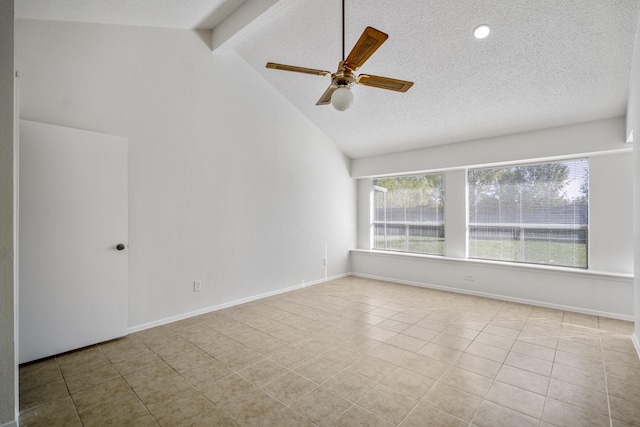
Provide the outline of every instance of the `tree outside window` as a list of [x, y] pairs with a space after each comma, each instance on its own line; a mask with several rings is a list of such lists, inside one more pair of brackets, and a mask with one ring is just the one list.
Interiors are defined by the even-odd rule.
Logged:
[[373, 194], [373, 249], [429, 254], [444, 255], [445, 246], [444, 235], [444, 178], [443, 173], [412, 176], [379, 178], [372, 180]]
[[468, 252], [470, 258], [476, 258], [542, 264], [587, 268], [588, 214], [588, 159], [573, 160], [527, 165], [518, 165], [496, 168], [473, 169], [468, 171], [468, 199], [469, 205]]

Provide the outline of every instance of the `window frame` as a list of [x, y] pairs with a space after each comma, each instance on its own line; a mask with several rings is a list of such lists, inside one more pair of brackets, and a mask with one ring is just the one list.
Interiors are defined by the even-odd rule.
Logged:
[[[489, 166], [470, 167], [465, 169], [466, 181], [466, 231], [465, 235], [466, 245], [466, 259], [477, 261], [502, 262], [523, 265], [566, 268], [580, 270], [589, 270], [590, 258], [590, 215], [591, 211], [590, 196], [590, 160], [588, 156], [575, 157], [542, 161], [507, 163]], [[577, 161], [586, 161], [586, 181], [587, 187], [586, 200], [586, 224], [536, 223], [526, 223], [521, 219], [519, 223], [471, 223], [471, 186], [469, 175], [471, 171], [488, 170], [495, 170], [553, 164], [559, 164]], [[471, 229], [473, 225], [506, 229], [518, 229], [520, 257], [524, 258], [525, 245], [527, 233], [535, 232], [535, 230], [543, 230], [550, 235], [556, 232], [584, 232], [584, 250], [585, 256], [584, 265], [571, 265], [530, 261], [519, 259], [492, 258], [477, 256], [470, 256], [470, 247], [472, 242]]]
[[[370, 250], [375, 250], [379, 251], [443, 257], [446, 253], [446, 245], [445, 222], [446, 203], [445, 184], [446, 175], [445, 171], [436, 171], [432, 172], [414, 174], [370, 177]], [[440, 197], [438, 203], [441, 204], [441, 214], [435, 222], [415, 221], [408, 221], [406, 213], [407, 206], [404, 206], [405, 210], [405, 214], [404, 221], [386, 220], [387, 209], [383, 208], [385, 219], [381, 221], [376, 219], [376, 191], [386, 193], [387, 189], [375, 185], [376, 180], [387, 179], [422, 177], [426, 176], [440, 176]], [[419, 252], [410, 250], [410, 232], [411, 227], [436, 227], [436, 233], [443, 237], [435, 237], [438, 252]], [[401, 250], [393, 247], [389, 248], [386, 241], [389, 234], [386, 229], [389, 225], [397, 227], [404, 227], [405, 231], [405, 249]], [[380, 247], [376, 247], [376, 227], [381, 225], [385, 227], [384, 237], [385, 241], [384, 248]], [[435, 212], [439, 212], [438, 207]]]

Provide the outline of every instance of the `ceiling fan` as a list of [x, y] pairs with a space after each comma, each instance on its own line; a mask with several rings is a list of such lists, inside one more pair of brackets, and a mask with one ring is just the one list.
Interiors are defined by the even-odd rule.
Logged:
[[342, 0], [342, 56], [343, 60], [339, 62], [338, 69], [334, 74], [328, 71], [268, 62], [265, 67], [273, 69], [325, 76], [331, 76], [331, 84], [320, 98], [316, 105], [326, 105], [331, 103], [337, 111], [344, 111], [350, 107], [353, 101], [353, 95], [350, 88], [354, 83], [401, 92], [405, 92], [412, 86], [413, 82], [365, 74], [355, 75], [355, 73], [388, 38], [387, 34], [372, 27], [367, 27], [362, 34], [349, 54], [345, 58], [345, 0]]

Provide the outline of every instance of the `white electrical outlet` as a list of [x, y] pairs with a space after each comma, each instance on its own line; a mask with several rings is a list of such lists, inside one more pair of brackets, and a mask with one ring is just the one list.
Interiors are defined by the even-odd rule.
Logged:
[[465, 274], [464, 276], [464, 280], [471, 281], [475, 280], [474, 279], [472, 275], [470, 274]]
[[200, 292], [202, 289], [202, 281], [198, 280], [196, 280], [195, 282], [194, 280], [194, 284], [193, 291], [196, 292]]

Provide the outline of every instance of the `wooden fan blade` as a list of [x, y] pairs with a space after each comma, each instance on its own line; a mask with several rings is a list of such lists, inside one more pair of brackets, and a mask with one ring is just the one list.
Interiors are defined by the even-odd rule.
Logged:
[[372, 27], [367, 27], [347, 57], [344, 62], [345, 67], [353, 71], [355, 71], [363, 65], [368, 59], [382, 44], [388, 37], [388, 35]]
[[336, 86], [330, 85], [320, 98], [317, 103], [316, 105], [326, 105], [331, 103], [331, 100], [333, 93], [337, 88]]
[[310, 74], [322, 76], [331, 75], [332, 73], [328, 71], [301, 67], [275, 63], [269, 62], [266, 64], [266, 68], [295, 72]]
[[412, 82], [395, 79], [384, 77], [362, 74], [357, 77], [356, 82], [363, 85], [390, 90], [401, 92], [405, 92], [415, 84]]

